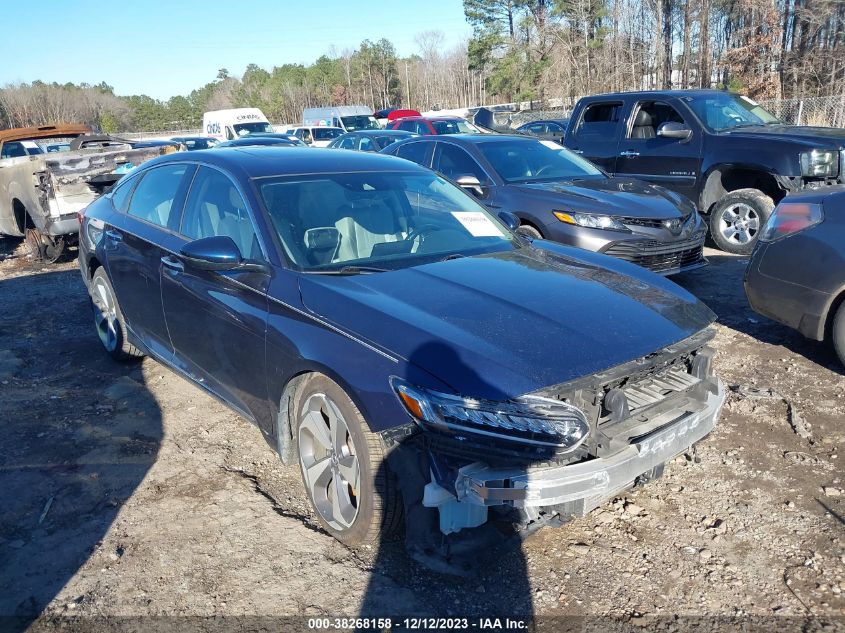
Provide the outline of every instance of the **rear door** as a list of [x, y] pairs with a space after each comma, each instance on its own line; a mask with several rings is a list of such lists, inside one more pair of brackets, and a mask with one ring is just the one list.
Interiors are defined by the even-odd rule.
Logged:
[[575, 123], [571, 133], [567, 138], [567, 147], [573, 151], [582, 155], [609, 173], [613, 173], [616, 168], [616, 163], [619, 141], [623, 133], [625, 104], [621, 99], [595, 100], [585, 105]]
[[694, 134], [687, 140], [659, 137], [660, 126], [668, 122], [681, 123], [691, 127], [676, 107], [667, 101], [641, 100], [635, 104], [626, 126], [623, 139], [619, 145], [619, 155], [616, 165], [616, 174], [641, 179], [665, 186], [695, 200], [695, 187], [699, 169], [702, 146], [701, 134]]
[[[174, 349], [174, 364], [208, 389], [257, 422], [269, 420], [265, 355], [265, 340], [268, 309], [267, 290], [269, 277], [262, 273], [242, 271], [209, 271], [192, 267], [183, 260], [175, 249], [163, 258], [161, 271], [162, 297], [167, 326]], [[245, 259], [267, 260], [244, 196], [227, 174], [208, 166], [200, 166], [190, 187], [179, 228], [181, 246], [195, 239], [214, 236], [228, 236], [236, 243]]]
[[172, 163], [150, 169], [141, 175], [129, 198], [114, 200], [119, 212], [105, 228], [106, 266], [127, 325], [137, 339], [154, 354], [164, 359], [170, 359], [172, 350], [162, 307], [160, 277], [161, 257], [179, 240], [174, 232], [187, 185], [195, 167], [186, 163]]

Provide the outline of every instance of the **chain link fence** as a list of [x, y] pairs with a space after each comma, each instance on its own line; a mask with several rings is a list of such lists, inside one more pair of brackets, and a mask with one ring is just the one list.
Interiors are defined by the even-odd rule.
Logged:
[[[820, 97], [809, 97], [801, 99], [776, 99], [759, 101], [760, 105], [786, 123], [797, 125], [807, 125], [827, 127], [845, 127], [845, 94], [841, 95]], [[568, 119], [578, 98], [564, 99], [559, 107], [540, 109], [527, 109], [511, 112], [497, 112], [495, 118], [500, 125], [508, 125], [514, 128], [532, 121], [550, 119]]]
[[813, 97], [798, 99], [760, 100], [760, 105], [786, 123], [798, 125], [807, 125], [827, 127], [845, 127], [845, 94], [837, 96]]

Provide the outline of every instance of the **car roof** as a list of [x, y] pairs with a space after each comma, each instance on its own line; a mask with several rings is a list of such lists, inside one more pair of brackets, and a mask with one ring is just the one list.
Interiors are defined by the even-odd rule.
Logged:
[[588, 97], [586, 99], [594, 100], [598, 98], [604, 98], [613, 97], [617, 98], [632, 97], [686, 97], [699, 96], [720, 95], [727, 94], [727, 91], [711, 89], [682, 89], [670, 90], [657, 90], [618, 92], [604, 93]]
[[397, 121], [415, 120], [438, 121], [465, 120], [461, 117], [454, 115], [444, 115], [440, 116], [414, 116], [402, 117], [395, 120]]
[[437, 135], [428, 135], [416, 136], [401, 143], [420, 142], [455, 142], [462, 145], [475, 145], [481, 143], [492, 143], [508, 141], [540, 142], [536, 137], [519, 134], [497, 134], [459, 134]]
[[258, 178], [283, 175], [383, 171], [401, 171], [426, 174], [426, 169], [410, 161], [383, 154], [331, 149], [314, 149], [301, 146], [266, 146], [215, 148], [213, 152], [200, 152], [201, 156], [195, 156], [196, 152], [179, 152], [163, 156], [144, 163], [144, 167], [176, 162], [203, 163], [213, 165], [248, 178]]

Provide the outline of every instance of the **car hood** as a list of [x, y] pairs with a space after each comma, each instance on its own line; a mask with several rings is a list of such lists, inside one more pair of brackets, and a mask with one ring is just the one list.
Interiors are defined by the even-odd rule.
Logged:
[[540, 199], [554, 208], [587, 212], [597, 212], [628, 217], [663, 219], [688, 215], [692, 208], [684, 199], [664, 188], [633, 179], [613, 177], [608, 178], [545, 182], [507, 185], [513, 191]]
[[[530, 247], [502, 253], [449, 260], [396, 271], [348, 276], [303, 275], [299, 284], [305, 307], [340, 329], [405, 360], [451, 387], [457, 393], [478, 398], [505, 399], [588, 375], [649, 354], [688, 337], [707, 326], [715, 315], [698, 299], [672, 283], [635, 266], [590, 252], [581, 258]], [[577, 249], [554, 247], [562, 253], [578, 253]], [[621, 274], [614, 266], [636, 276]]]
[[769, 139], [788, 142], [797, 141], [808, 146], [834, 146], [841, 149], [845, 147], [845, 129], [837, 128], [806, 126], [776, 125], [767, 125], [765, 126], [751, 126], [722, 132], [722, 134], [732, 137], [736, 137], [752, 139], [764, 136]]

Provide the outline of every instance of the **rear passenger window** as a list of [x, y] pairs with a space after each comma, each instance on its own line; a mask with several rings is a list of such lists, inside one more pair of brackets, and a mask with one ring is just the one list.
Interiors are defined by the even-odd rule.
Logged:
[[173, 204], [179, 190], [180, 183], [189, 166], [182, 164], [175, 164], [158, 167], [151, 169], [141, 176], [141, 180], [135, 189], [130, 202], [127, 213], [133, 216], [162, 227], [168, 227]]
[[112, 202], [114, 207], [119, 211], [125, 213], [127, 212], [130, 196], [134, 188], [138, 181], [138, 177], [130, 176], [124, 178], [116, 187], [112, 195]]
[[193, 181], [186, 203], [180, 232], [187, 237], [195, 239], [217, 236], [229, 236], [235, 243], [245, 259], [261, 259], [262, 255], [255, 231], [244, 201], [234, 184], [226, 175], [214, 169], [204, 167], [200, 167]]
[[606, 102], [604, 103], [594, 103], [587, 106], [582, 115], [576, 134], [580, 139], [595, 138], [606, 140], [610, 137], [614, 136], [618, 127], [623, 106], [622, 102]]
[[398, 157], [409, 160], [424, 166], [428, 166], [426, 159], [427, 150], [429, 145], [428, 143], [416, 142], [406, 144], [399, 147], [396, 153]]

